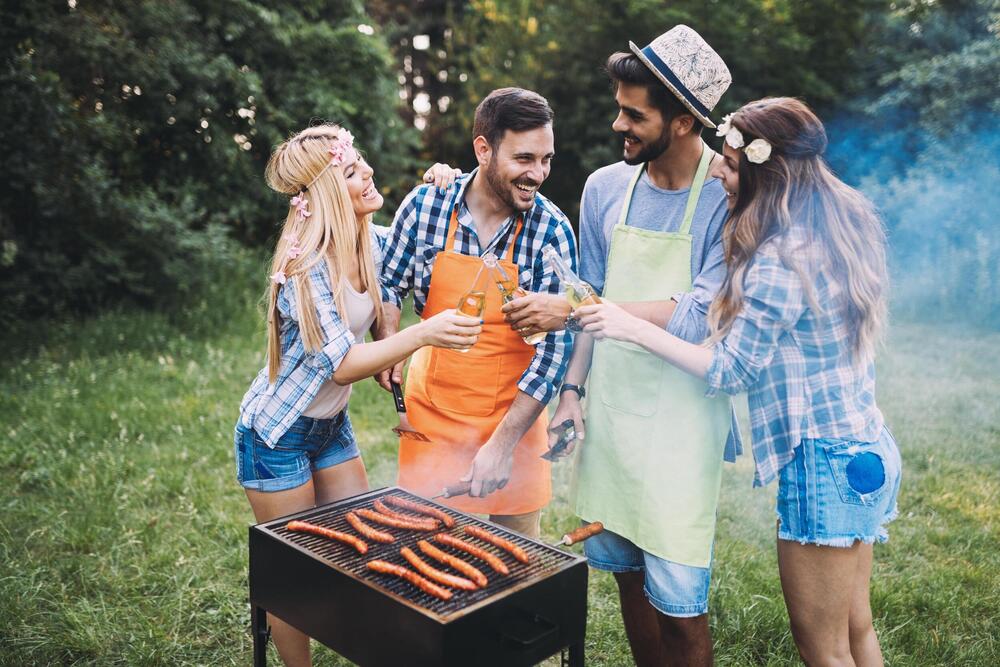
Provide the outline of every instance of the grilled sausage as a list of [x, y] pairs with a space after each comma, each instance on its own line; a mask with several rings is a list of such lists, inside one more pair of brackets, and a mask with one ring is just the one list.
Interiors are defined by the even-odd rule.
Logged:
[[504, 575], [509, 574], [509, 569], [503, 561], [495, 555], [474, 545], [468, 543], [458, 538], [446, 533], [439, 533], [434, 536], [434, 540], [442, 544], [456, 548], [484, 561], [495, 571]]
[[430, 579], [446, 586], [463, 590], [475, 590], [479, 587], [471, 580], [446, 573], [431, 566], [419, 557], [410, 547], [405, 547], [400, 550], [400, 553], [412, 567], [422, 575]]
[[384, 504], [380, 499], [376, 499], [373, 504], [376, 511], [387, 516], [411, 522], [433, 522], [435, 527], [439, 527], [441, 523], [436, 520], [424, 516], [418, 517], [395, 511]]
[[364, 554], [368, 552], [368, 546], [366, 542], [352, 535], [320, 526], [302, 521], [291, 521], [286, 526], [287, 530], [310, 533], [349, 544], [355, 548], [359, 553]]
[[417, 544], [421, 551], [426, 555], [460, 572], [471, 580], [480, 588], [485, 588], [488, 584], [488, 579], [480, 570], [468, 563], [454, 556], [439, 549], [425, 540], [419, 540]]
[[426, 505], [395, 496], [388, 496], [385, 501], [399, 508], [426, 515], [440, 520], [447, 528], [451, 528], [455, 526], [455, 519], [445, 512], [437, 508]]
[[428, 580], [419, 574], [405, 567], [393, 564], [383, 560], [372, 560], [367, 563], [367, 567], [376, 572], [396, 576], [405, 580], [424, 592], [445, 601], [449, 600], [454, 593]]
[[438, 524], [429, 520], [417, 519], [399, 519], [392, 517], [367, 509], [357, 509], [356, 514], [364, 518], [380, 524], [392, 527], [410, 530], [432, 531], [438, 529]]
[[474, 525], [468, 525], [464, 527], [464, 531], [468, 534], [488, 542], [509, 552], [519, 561], [526, 564], [530, 562], [530, 557], [522, 548], [506, 539]]
[[395, 541], [395, 537], [387, 532], [379, 530], [367, 524], [352, 512], [347, 512], [346, 519], [351, 526], [363, 537], [381, 543], [390, 543]]
[[563, 536], [561, 543], [568, 546], [580, 542], [600, 533], [604, 530], [603, 524], [598, 521], [582, 526]]

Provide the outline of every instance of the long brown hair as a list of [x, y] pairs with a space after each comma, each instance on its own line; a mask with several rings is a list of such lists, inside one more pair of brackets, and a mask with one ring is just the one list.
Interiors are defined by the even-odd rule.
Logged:
[[[751, 163], [740, 150], [738, 198], [722, 232], [728, 273], [707, 315], [713, 341], [721, 339], [729, 331], [742, 305], [744, 280], [751, 261], [761, 245], [773, 239], [787, 239], [790, 230], [803, 240], [805, 246], [791, 247], [778, 243], [782, 261], [800, 275], [812, 308], [818, 311], [830, 306], [840, 309], [851, 334], [855, 362], [870, 359], [885, 326], [887, 278], [884, 228], [871, 203], [863, 195], [836, 178], [822, 157], [828, 142], [823, 124], [803, 102], [792, 98], [767, 98], [745, 105], [732, 115], [731, 124], [743, 134], [745, 145], [760, 137], [772, 146], [770, 158], [761, 164]], [[842, 286], [840, 304], [817, 304], [813, 287], [820, 269]], [[808, 250], [799, 257], [792, 257], [793, 250]]]
[[[290, 205], [271, 263], [271, 274], [282, 271], [295, 288], [299, 328], [306, 352], [318, 352], [324, 343], [308, 279], [309, 272], [318, 261], [325, 261], [336, 306], [341, 318], [347, 321], [347, 313], [343, 303], [343, 268], [353, 257], [357, 258], [363, 284], [375, 306], [376, 320], [380, 322], [382, 317], [381, 293], [373, 262], [370, 232], [371, 214], [359, 220], [355, 214], [341, 167], [330, 166], [330, 145], [337, 140], [341, 129], [332, 123], [307, 128], [279, 145], [274, 151], [266, 167], [266, 181], [272, 189], [290, 197], [305, 196], [311, 216], [300, 220], [295, 207]], [[270, 282], [266, 292], [268, 345], [267, 350], [269, 382], [276, 381], [281, 362], [280, 329], [277, 299], [281, 284]], [[296, 239], [300, 250], [297, 257], [289, 258], [289, 250]]]

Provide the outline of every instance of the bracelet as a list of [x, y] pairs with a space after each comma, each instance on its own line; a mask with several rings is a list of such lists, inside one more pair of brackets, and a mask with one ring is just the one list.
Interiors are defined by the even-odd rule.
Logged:
[[584, 387], [577, 385], [568, 383], [564, 383], [560, 390], [560, 396], [567, 391], [573, 391], [577, 393], [580, 399], [584, 398], [586, 394]]

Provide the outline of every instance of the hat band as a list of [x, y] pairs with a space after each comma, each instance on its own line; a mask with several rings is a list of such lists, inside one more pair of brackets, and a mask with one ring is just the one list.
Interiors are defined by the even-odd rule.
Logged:
[[705, 107], [687, 88], [665, 63], [653, 50], [649, 45], [642, 49], [642, 53], [657, 70], [662, 75], [671, 83], [680, 94], [684, 96], [691, 105], [706, 118], [710, 117], [710, 110]]

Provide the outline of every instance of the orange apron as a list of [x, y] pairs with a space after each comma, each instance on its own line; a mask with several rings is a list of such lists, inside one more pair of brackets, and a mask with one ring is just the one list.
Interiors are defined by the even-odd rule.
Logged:
[[[398, 485], [426, 497], [439, 494], [445, 486], [454, 485], [469, 472], [474, 458], [508, 411], [518, 391], [517, 383], [536, 352], [503, 319], [500, 293], [485, 274], [481, 276], [487, 285], [483, 330], [476, 344], [466, 353], [434, 347], [423, 347], [412, 356], [406, 381], [406, 410], [413, 428], [427, 435], [431, 443], [400, 438]], [[544, 410], [514, 449], [511, 475], [505, 487], [481, 499], [463, 495], [439, 501], [458, 510], [473, 513], [501, 515], [521, 514], [541, 509], [551, 498], [550, 464], [539, 457], [547, 450], [547, 414]], [[464, 255], [453, 250], [458, 223], [457, 206], [452, 210], [445, 248], [436, 255], [426, 304], [421, 317], [425, 319], [454, 307], [468, 291], [482, 264], [481, 257]], [[516, 241], [523, 228], [523, 215], [518, 220], [507, 257], [499, 261], [509, 275], [519, 276], [519, 270], [512, 260]]]

